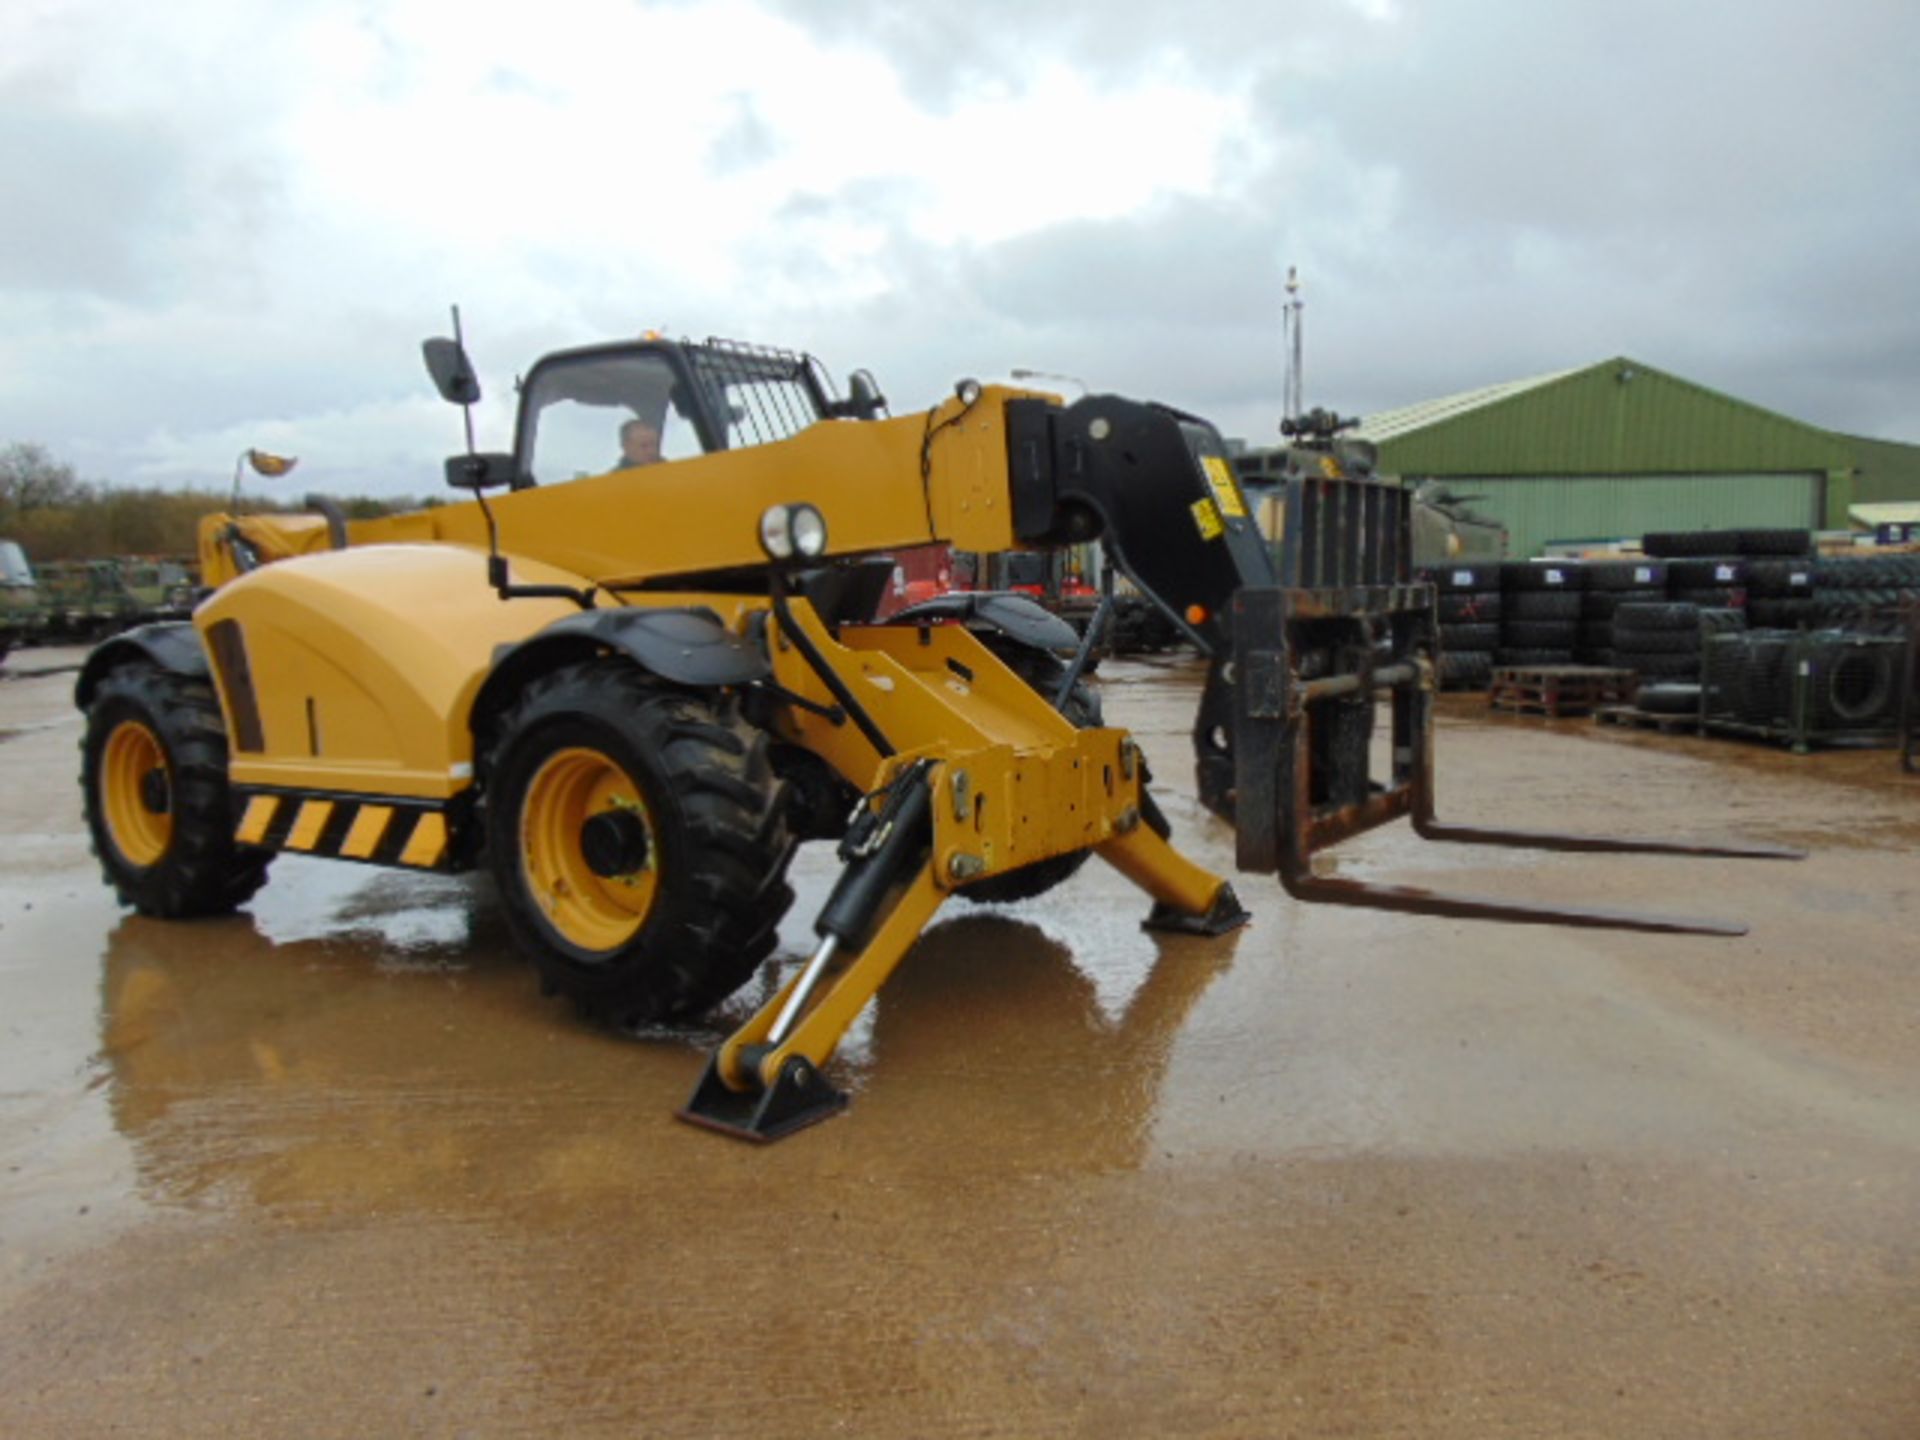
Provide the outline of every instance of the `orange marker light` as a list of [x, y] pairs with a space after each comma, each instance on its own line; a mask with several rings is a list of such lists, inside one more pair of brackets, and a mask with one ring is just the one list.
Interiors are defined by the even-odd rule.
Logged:
[[1210, 613], [1205, 606], [1197, 603], [1188, 606], [1185, 612], [1186, 618], [1191, 625], [1198, 626], [1206, 622]]

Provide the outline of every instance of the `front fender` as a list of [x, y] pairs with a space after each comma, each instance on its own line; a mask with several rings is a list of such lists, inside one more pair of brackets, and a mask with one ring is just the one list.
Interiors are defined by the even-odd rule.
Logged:
[[527, 682], [553, 668], [611, 649], [669, 683], [703, 689], [744, 685], [769, 677], [771, 665], [763, 647], [730, 632], [712, 611], [701, 608], [629, 607], [576, 613], [549, 624], [526, 639], [495, 652], [493, 667], [473, 703], [472, 725], [479, 735]]
[[210, 673], [208, 658], [193, 625], [188, 622], [163, 622], [143, 625], [116, 636], [95, 647], [84, 662], [75, 686], [75, 704], [84, 711], [90, 704], [100, 682], [113, 669], [132, 660], [148, 660], [168, 672], [195, 678], [207, 678]]

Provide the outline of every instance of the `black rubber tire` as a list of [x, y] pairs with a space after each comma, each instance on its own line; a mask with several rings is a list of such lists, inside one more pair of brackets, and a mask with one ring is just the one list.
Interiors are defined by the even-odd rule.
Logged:
[[1441, 648], [1450, 653], [1457, 652], [1492, 651], [1500, 642], [1502, 627], [1498, 623], [1443, 623], [1440, 628]]
[[1634, 602], [1617, 607], [1613, 616], [1613, 624], [1617, 643], [1625, 645], [1628, 633], [1679, 630], [1696, 633], [1698, 628], [1697, 608], [1690, 604], [1671, 602]]
[[1896, 713], [1899, 685], [1896, 647], [1881, 645], [1839, 646], [1822, 658], [1815, 696], [1815, 723], [1820, 729], [1837, 731], [1873, 729], [1890, 722]]
[[[83, 805], [93, 849], [120, 900], [145, 915], [171, 919], [228, 914], [249, 899], [265, 882], [272, 852], [236, 844], [228, 775], [228, 743], [217, 702], [209, 682], [167, 672], [144, 660], [118, 665], [100, 680], [88, 706], [81, 744]], [[141, 724], [158, 742], [165, 764], [164, 803], [172, 824], [163, 852], [144, 866], [128, 858], [113, 834], [103, 791], [102, 757], [110, 736], [126, 722]]]
[[1745, 556], [1805, 556], [1813, 553], [1814, 545], [1812, 533], [1806, 529], [1775, 528], [1771, 529], [1752, 529], [1738, 531], [1738, 553]]
[[1691, 630], [1647, 631], [1630, 632], [1615, 630], [1614, 649], [1623, 657], [1653, 655], [1697, 653], [1701, 644], [1701, 632], [1697, 626]]
[[1503, 615], [1503, 596], [1498, 590], [1488, 591], [1457, 591], [1438, 595], [1436, 601], [1438, 621], [1444, 626], [1459, 624], [1482, 624], [1497, 623]]
[[1738, 554], [1742, 532], [1735, 530], [1698, 530], [1682, 532], [1650, 532], [1642, 537], [1642, 550], [1647, 555], [1665, 559], [1719, 556]]
[[1590, 592], [1636, 592], [1663, 593], [1666, 585], [1666, 570], [1663, 562], [1648, 560], [1634, 561], [1608, 561], [1588, 562], [1585, 566], [1585, 589]]
[[1498, 592], [1501, 587], [1502, 564], [1498, 563], [1476, 563], [1472, 564], [1429, 566], [1421, 570], [1421, 577], [1429, 581], [1442, 596], [1459, 592]]
[[1574, 653], [1571, 647], [1547, 649], [1518, 649], [1502, 648], [1494, 653], [1495, 666], [1513, 668], [1564, 665], [1574, 663]]
[[[540, 972], [544, 987], [569, 996], [588, 1016], [622, 1025], [689, 1019], [708, 1010], [744, 983], [777, 944], [779, 922], [794, 898], [784, 876], [792, 854], [785, 789], [771, 766], [768, 737], [742, 720], [732, 700], [669, 688], [622, 659], [596, 658], [561, 668], [531, 682], [498, 725], [485, 774], [489, 862], [514, 940]], [[546, 760], [569, 748], [589, 750], [616, 766], [633, 782], [652, 822], [650, 855], [660, 871], [656, 896], [632, 936], [599, 951], [569, 940], [543, 912], [523, 860], [522, 815], [529, 784]]]
[[[976, 903], [1010, 903], [1038, 897], [1070, 878], [1086, 863], [1091, 851], [1081, 850], [1048, 858], [962, 887], [957, 893]], [[1017, 646], [989, 644], [989, 648], [1034, 689], [1051, 700], [1068, 667], [1052, 654]], [[1096, 727], [1104, 723], [1099, 693], [1078, 681], [1069, 693], [1060, 713], [1079, 729]]]
[[1697, 590], [1719, 590], [1744, 586], [1745, 562], [1737, 557], [1717, 556], [1708, 558], [1672, 560], [1667, 567], [1667, 592], [1677, 598], [1681, 592]]
[[1811, 594], [1814, 584], [1814, 568], [1808, 560], [1759, 559], [1748, 562], [1745, 569], [1745, 587], [1752, 596], [1770, 598], [1793, 598]]
[[1817, 603], [1810, 598], [1751, 598], [1746, 609], [1750, 625], [1759, 628], [1797, 629], [1814, 623], [1817, 613]]
[[1556, 561], [1550, 562], [1519, 561], [1502, 563], [1501, 572], [1501, 588], [1508, 594], [1526, 591], [1576, 591], [1582, 588], [1581, 568], [1577, 563]]
[[1733, 588], [1688, 588], [1670, 591], [1671, 599], [1677, 603], [1691, 604], [1698, 609], [1735, 609], [1743, 607], [1745, 591]]
[[1699, 709], [1701, 688], [1698, 683], [1689, 682], [1667, 681], [1640, 686], [1635, 695], [1635, 708], [1651, 714], [1676, 715], [1693, 713]]
[[1632, 670], [1641, 675], [1661, 679], [1675, 679], [1696, 680], [1700, 673], [1700, 657], [1697, 651], [1689, 654], [1632, 654], [1617, 652], [1618, 667]]
[[1578, 642], [1579, 625], [1577, 621], [1567, 620], [1538, 621], [1508, 620], [1501, 626], [1500, 641], [1502, 646], [1511, 649], [1539, 649], [1574, 648]]
[[1488, 651], [1448, 651], [1443, 653], [1440, 658], [1440, 680], [1444, 688], [1454, 690], [1484, 689], [1490, 684], [1494, 656]]
[[1583, 594], [1577, 590], [1543, 591], [1520, 590], [1506, 599], [1504, 617], [1508, 621], [1567, 621], [1577, 619], [1582, 613]]

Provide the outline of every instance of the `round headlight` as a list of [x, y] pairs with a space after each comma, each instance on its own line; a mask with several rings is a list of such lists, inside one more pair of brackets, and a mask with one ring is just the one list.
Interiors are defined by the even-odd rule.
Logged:
[[805, 557], [817, 557], [825, 551], [828, 537], [826, 522], [818, 509], [808, 503], [791, 507], [790, 532], [794, 550]]
[[759, 523], [759, 536], [762, 547], [772, 559], [790, 559], [794, 552], [794, 540], [791, 524], [791, 512], [786, 505], [774, 505], [764, 512]]

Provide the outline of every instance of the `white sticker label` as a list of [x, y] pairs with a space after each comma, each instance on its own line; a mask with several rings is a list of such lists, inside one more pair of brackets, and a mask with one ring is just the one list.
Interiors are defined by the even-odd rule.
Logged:
[[1810, 575], [1806, 572], [1791, 572], [1788, 578], [1790, 586], [1797, 587], [1804, 587], [1810, 585]]
[[1564, 577], [1562, 571], [1555, 569], [1547, 569], [1544, 573], [1547, 585], [1557, 585], [1563, 583]]
[[1731, 565], [1718, 565], [1715, 569], [1715, 580], [1730, 582], [1736, 578], [1736, 568]]
[[1635, 568], [1634, 575], [1635, 582], [1642, 584], [1650, 583], [1654, 578], [1652, 566], [1640, 566]]
[[1455, 586], [1468, 587], [1473, 584], [1473, 571], [1454, 571], [1452, 577], [1452, 582]]

